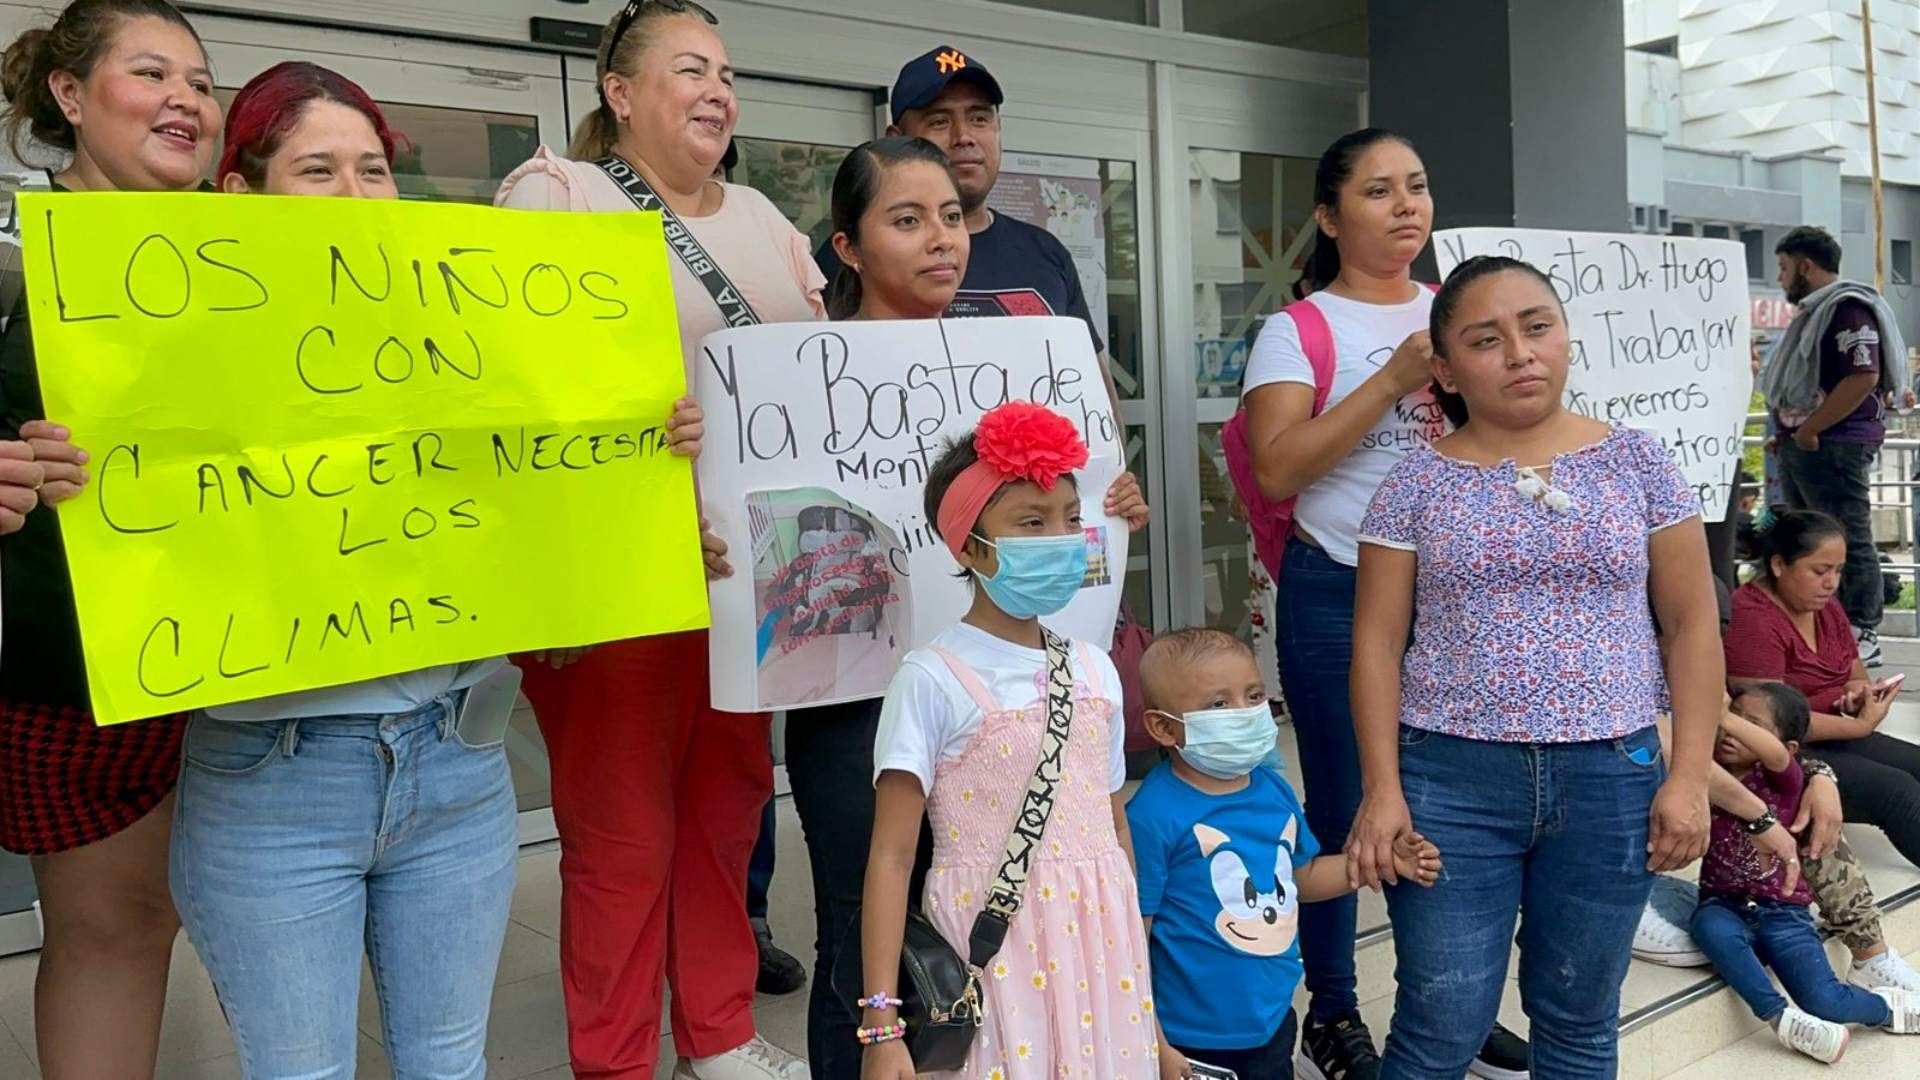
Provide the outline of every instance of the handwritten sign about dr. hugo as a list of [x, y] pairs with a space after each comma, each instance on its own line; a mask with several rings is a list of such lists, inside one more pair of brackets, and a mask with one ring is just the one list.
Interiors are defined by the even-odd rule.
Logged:
[[1566, 308], [1574, 347], [1567, 405], [1592, 418], [1647, 430], [1660, 437], [1699, 494], [1707, 521], [1723, 520], [1728, 510], [1752, 387], [1750, 360], [1750, 306], [1743, 246], [1734, 241], [1630, 234], [1581, 233], [1525, 229], [1477, 228], [1442, 231], [1435, 236], [1439, 268], [1444, 275], [1469, 256], [1502, 254], [1531, 263], [1549, 276]]
[[751, 711], [880, 696], [900, 653], [923, 644], [964, 616], [973, 594], [924, 513], [924, 484], [947, 439], [970, 432], [984, 412], [1011, 399], [1034, 400], [1071, 419], [1089, 443], [1090, 464], [1078, 474], [1083, 519], [1090, 537], [1090, 571], [1080, 594], [1048, 625], [1104, 646], [1112, 635], [1127, 552], [1126, 524], [1102, 513], [1105, 490], [1122, 469], [1121, 435], [1082, 321], [1063, 318], [988, 318], [957, 320], [768, 325], [724, 331], [705, 338], [696, 362], [696, 386], [707, 415], [699, 470], [703, 506], [715, 532], [736, 552], [754, 552], [751, 575], [740, 558], [733, 577], [712, 585], [711, 673], [716, 708]]
[[92, 484], [61, 511], [95, 713], [106, 724], [522, 650], [573, 645], [700, 627], [707, 616], [689, 464], [669, 454], [665, 423], [686, 381], [657, 215], [567, 215], [369, 200], [215, 195], [30, 194], [19, 197], [32, 325], [46, 407], [92, 454]]

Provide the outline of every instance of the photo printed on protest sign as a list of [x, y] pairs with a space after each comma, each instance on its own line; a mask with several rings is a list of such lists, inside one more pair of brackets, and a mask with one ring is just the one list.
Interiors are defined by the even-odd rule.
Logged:
[[[905, 627], [905, 637], [884, 647], [896, 659], [957, 622], [971, 603], [972, 591], [923, 509], [926, 477], [948, 440], [971, 431], [985, 411], [1012, 399], [1037, 401], [1069, 419], [1089, 443], [1090, 463], [1076, 475], [1089, 542], [1089, 574], [1078, 597], [1047, 625], [1104, 648], [1112, 637], [1127, 553], [1127, 526], [1103, 513], [1105, 491], [1122, 470], [1120, 433], [1083, 321], [1065, 318], [988, 318], [766, 325], [718, 332], [703, 341], [696, 363], [696, 388], [707, 417], [698, 471], [703, 511], [732, 552], [753, 552], [751, 575], [737, 558], [733, 577], [711, 583], [711, 672], [715, 708], [752, 711], [876, 697], [884, 692], [882, 628]], [[782, 513], [794, 518], [793, 541], [771, 557], [762, 550], [775, 541]], [[777, 650], [820, 656], [808, 670], [791, 670]], [[822, 620], [803, 608], [808, 595], [832, 611]]]
[[809, 701], [831, 694], [880, 696], [908, 650], [911, 631], [911, 594], [904, 575], [892, 569], [908, 552], [886, 522], [823, 487], [751, 492], [745, 500], [752, 543], [756, 625], [756, 674], [765, 696], [779, 701]]
[[1586, 233], [1536, 229], [1474, 228], [1438, 231], [1433, 238], [1442, 276], [1473, 255], [1502, 255], [1526, 261], [1547, 274], [1566, 309], [1573, 357], [1566, 396], [1567, 407], [1594, 419], [1648, 431], [1660, 438], [1700, 497], [1705, 521], [1724, 521], [1730, 508], [1753, 384], [1750, 362], [1751, 316], [1744, 247], [1735, 241], [1635, 234]]
[[79, 615], [93, 711], [103, 724], [249, 700], [525, 650], [578, 645], [702, 627], [707, 619], [690, 464], [670, 454], [667, 421], [686, 381], [658, 215], [547, 214], [398, 201], [185, 194], [50, 194], [19, 197], [33, 337], [47, 412], [92, 453], [93, 483], [59, 512]]

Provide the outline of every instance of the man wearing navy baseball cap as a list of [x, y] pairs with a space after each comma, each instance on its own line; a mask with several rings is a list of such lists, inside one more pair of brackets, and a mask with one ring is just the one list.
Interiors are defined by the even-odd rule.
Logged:
[[[986, 205], [999, 176], [1002, 152], [999, 108], [1005, 97], [999, 82], [979, 61], [953, 46], [941, 45], [908, 62], [899, 72], [890, 96], [892, 123], [888, 133], [923, 137], [942, 149], [951, 160], [971, 241], [971, 253], [962, 286], [947, 313], [951, 317], [1019, 315], [1065, 315], [1085, 320], [1115, 407], [1120, 401], [1107, 368], [1100, 328], [1094, 325], [1075, 264], [1062, 242], [1046, 230], [996, 213]], [[830, 284], [842, 267], [830, 240], [815, 255]]]

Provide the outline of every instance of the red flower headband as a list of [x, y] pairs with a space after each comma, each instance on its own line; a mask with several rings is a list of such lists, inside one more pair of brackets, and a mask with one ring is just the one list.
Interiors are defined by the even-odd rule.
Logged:
[[1072, 422], [1047, 408], [1027, 401], [1011, 401], [984, 414], [975, 431], [973, 444], [980, 459], [961, 472], [943, 496], [935, 525], [956, 559], [991, 497], [1006, 483], [1027, 480], [1050, 492], [1059, 477], [1086, 465], [1090, 451]]

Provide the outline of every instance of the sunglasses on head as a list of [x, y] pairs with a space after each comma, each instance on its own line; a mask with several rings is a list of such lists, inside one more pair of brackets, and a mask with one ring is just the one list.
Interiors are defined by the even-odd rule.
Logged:
[[608, 49], [609, 60], [614, 55], [621, 39], [641, 13], [649, 7], [658, 7], [676, 14], [693, 14], [703, 19], [710, 25], [718, 26], [719, 20], [710, 10], [693, 0], [629, 0], [617, 21]]

